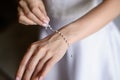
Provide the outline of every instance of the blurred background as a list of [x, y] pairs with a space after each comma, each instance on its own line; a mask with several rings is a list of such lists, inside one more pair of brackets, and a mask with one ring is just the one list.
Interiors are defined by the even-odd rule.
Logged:
[[[17, 16], [17, 1], [15, 0], [1, 0], [0, 5], [0, 80], [14, 80], [14, 78], [19, 62], [26, 51], [27, 47], [33, 42], [37, 40], [38, 40], [39, 27], [37, 26], [25, 26], [18, 23]], [[119, 29], [120, 29], [120, 16], [118, 17], [114, 20]]]

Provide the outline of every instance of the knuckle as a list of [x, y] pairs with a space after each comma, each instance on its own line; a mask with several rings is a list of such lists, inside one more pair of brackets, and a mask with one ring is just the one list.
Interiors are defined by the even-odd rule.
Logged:
[[36, 12], [37, 10], [37, 8], [36, 7], [32, 7], [31, 11], [32, 9], [32, 12]]
[[37, 43], [32, 43], [30, 47], [31, 48], [33, 48], [37, 46]]
[[49, 57], [53, 57], [52, 56], [51, 52], [47, 52], [49, 53], [46, 53], [46, 57], [51, 58]]
[[20, 66], [23, 67], [26, 65], [25, 62], [21, 62]]
[[23, 19], [23, 16], [19, 16], [19, 20], [18, 18], [19, 23], [22, 23]]
[[31, 17], [31, 12], [27, 12], [25, 13], [27, 17]]
[[29, 4], [29, 6], [32, 10], [32, 8], [36, 7], [36, 4], [32, 2], [28, 2]]
[[42, 51], [46, 50], [46, 48], [41, 46], [38, 47], [39, 52]]
[[28, 12], [25, 14], [29, 17], [31, 17], [31, 13], [29, 12]]
[[21, 0], [19, 1], [19, 5], [23, 5], [23, 1]]
[[23, 20], [23, 16], [20, 15], [19, 17], [19, 21], [22, 21]]
[[30, 65], [27, 67], [27, 71], [30, 72], [34, 69], [32, 65]]

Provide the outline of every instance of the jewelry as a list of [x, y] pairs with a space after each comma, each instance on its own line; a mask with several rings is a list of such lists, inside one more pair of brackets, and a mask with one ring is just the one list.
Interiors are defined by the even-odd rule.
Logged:
[[57, 30], [55, 30], [48, 24], [49, 25], [45, 26], [46, 31], [48, 28], [53, 32], [56, 32], [57, 33], [63, 38], [66, 43], [67, 43], [67, 44], [69, 48], [70, 44], [66, 37], [65, 38], [64, 34]]
[[[48, 27], [52, 32], [56, 32], [57, 33], [61, 36], [68, 46], [69, 48], [70, 46], [70, 44], [66, 37], [65, 38], [64, 34], [57, 30], [54, 30], [49, 24], [45, 26], [44, 26], [47, 31]], [[70, 55], [71, 59], [73, 56], [71, 52], [71, 49], [70, 51]]]

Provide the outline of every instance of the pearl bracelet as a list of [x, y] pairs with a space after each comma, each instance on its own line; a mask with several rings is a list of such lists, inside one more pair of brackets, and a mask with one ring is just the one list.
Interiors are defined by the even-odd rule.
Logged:
[[53, 32], [55, 32], [59, 34], [67, 44], [69, 48], [70, 44], [69, 41], [67, 39], [64, 35], [64, 34], [57, 30], [55, 30], [48, 24], [49, 25], [45, 26], [46, 31], [48, 28]]

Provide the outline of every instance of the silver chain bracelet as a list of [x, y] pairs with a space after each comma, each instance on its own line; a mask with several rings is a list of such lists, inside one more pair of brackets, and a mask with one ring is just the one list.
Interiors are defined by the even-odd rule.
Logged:
[[66, 43], [67, 43], [67, 44], [69, 48], [70, 44], [67, 39], [64, 35], [64, 34], [57, 30], [54, 30], [48, 23], [48, 26], [45, 26], [46, 31], [48, 28], [53, 32], [56, 32], [57, 33], [63, 38]]
[[[68, 46], [69, 48], [70, 46], [70, 44], [66, 37], [65, 38], [64, 34], [57, 30], [54, 30], [49, 24], [46, 26], [44, 26], [47, 31], [48, 27], [52, 32], [56, 32], [57, 33], [61, 36]], [[71, 53], [70, 55], [71, 59], [73, 56]]]

